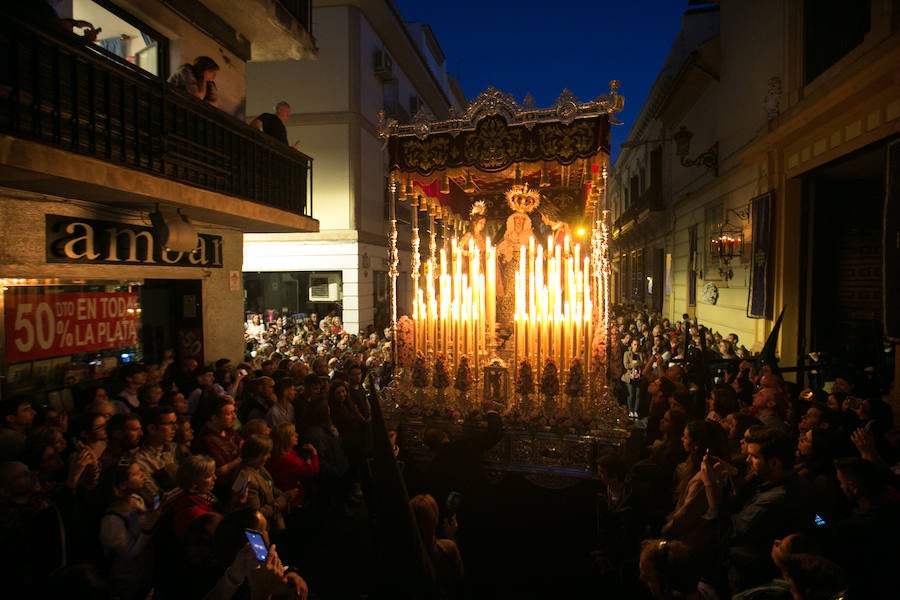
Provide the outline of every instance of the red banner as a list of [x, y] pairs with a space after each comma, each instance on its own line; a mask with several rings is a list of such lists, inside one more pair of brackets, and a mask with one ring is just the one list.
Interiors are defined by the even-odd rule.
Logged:
[[5, 321], [7, 361], [11, 363], [106, 349], [137, 345], [140, 325], [140, 316], [137, 293], [88, 293], [21, 295], [7, 292]]

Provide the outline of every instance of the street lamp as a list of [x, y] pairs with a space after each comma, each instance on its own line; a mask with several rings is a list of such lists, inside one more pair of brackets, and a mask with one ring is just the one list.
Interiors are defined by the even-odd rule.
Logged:
[[686, 167], [693, 166], [704, 166], [712, 170], [717, 177], [718, 175], [718, 142], [714, 143], [709, 149], [692, 159], [687, 158], [690, 151], [690, 144], [693, 134], [682, 125], [678, 131], [673, 136], [676, 146], [676, 154], [680, 159], [681, 164]]
[[718, 175], [718, 142], [714, 143], [709, 149], [692, 159], [687, 158], [690, 152], [690, 144], [693, 134], [683, 124], [676, 133], [670, 138], [655, 139], [651, 140], [629, 141], [622, 142], [619, 146], [623, 149], [627, 149], [634, 148], [649, 144], [658, 143], [663, 143], [669, 141], [674, 141], [676, 146], [676, 155], [679, 157], [681, 165], [686, 167], [695, 166], [704, 166], [712, 170], [717, 177]]

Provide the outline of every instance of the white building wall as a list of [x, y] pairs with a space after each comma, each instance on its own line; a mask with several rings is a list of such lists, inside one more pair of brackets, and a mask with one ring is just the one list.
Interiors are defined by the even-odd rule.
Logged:
[[[375, 72], [375, 52], [385, 51], [392, 57], [400, 107], [408, 111], [410, 95], [418, 95], [395, 52], [410, 42], [403, 38], [383, 40], [370, 21], [369, 12], [382, 19], [387, 8], [379, 2], [363, 2], [359, 8], [343, 5], [314, 5], [314, 28], [320, 51], [318, 61], [250, 63], [247, 68], [247, 118], [271, 111], [281, 99], [292, 105], [292, 115], [287, 124], [289, 142], [299, 141], [299, 149], [313, 158], [313, 216], [320, 221], [320, 234], [247, 234], [244, 240], [244, 271], [341, 271], [343, 282], [343, 317], [345, 328], [353, 333], [373, 322], [375, 297], [375, 272], [387, 272], [388, 221], [385, 210], [387, 161], [383, 141], [378, 138], [378, 114], [384, 106], [384, 82]], [[398, 283], [398, 307], [410, 311], [409, 252], [401, 252]], [[408, 244], [410, 225], [400, 224], [400, 245]], [[438, 83], [447, 80], [444, 75], [437, 77]]]

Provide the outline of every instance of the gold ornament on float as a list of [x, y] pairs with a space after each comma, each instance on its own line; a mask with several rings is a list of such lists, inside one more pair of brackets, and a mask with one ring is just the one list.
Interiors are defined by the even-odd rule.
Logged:
[[540, 204], [541, 201], [539, 192], [533, 189], [529, 189], [528, 184], [516, 184], [512, 186], [506, 191], [505, 196], [508, 204], [511, 209], [516, 212], [529, 213], [536, 209]]

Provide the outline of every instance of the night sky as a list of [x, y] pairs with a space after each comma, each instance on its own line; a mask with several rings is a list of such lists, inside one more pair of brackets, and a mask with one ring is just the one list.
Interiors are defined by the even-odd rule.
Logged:
[[452, 3], [430, 0], [394, 0], [405, 21], [430, 24], [446, 57], [448, 74], [457, 77], [467, 98], [471, 100], [491, 85], [514, 97], [520, 104], [527, 93], [532, 93], [537, 107], [550, 107], [565, 87], [581, 100], [587, 101], [609, 91], [608, 81], [615, 79], [622, 81], [618, 92], [626, 97], [625, 109], [616, 116], [625, 124], [612, 129], [612, 155], [614, 160], [648, 94], [680, 28], [681, 16], [688, 6], [687, 0], [630, 0], [623, 2], [592, 0], [585, 2], [536, 2], [532, 0], [456, 0]]

